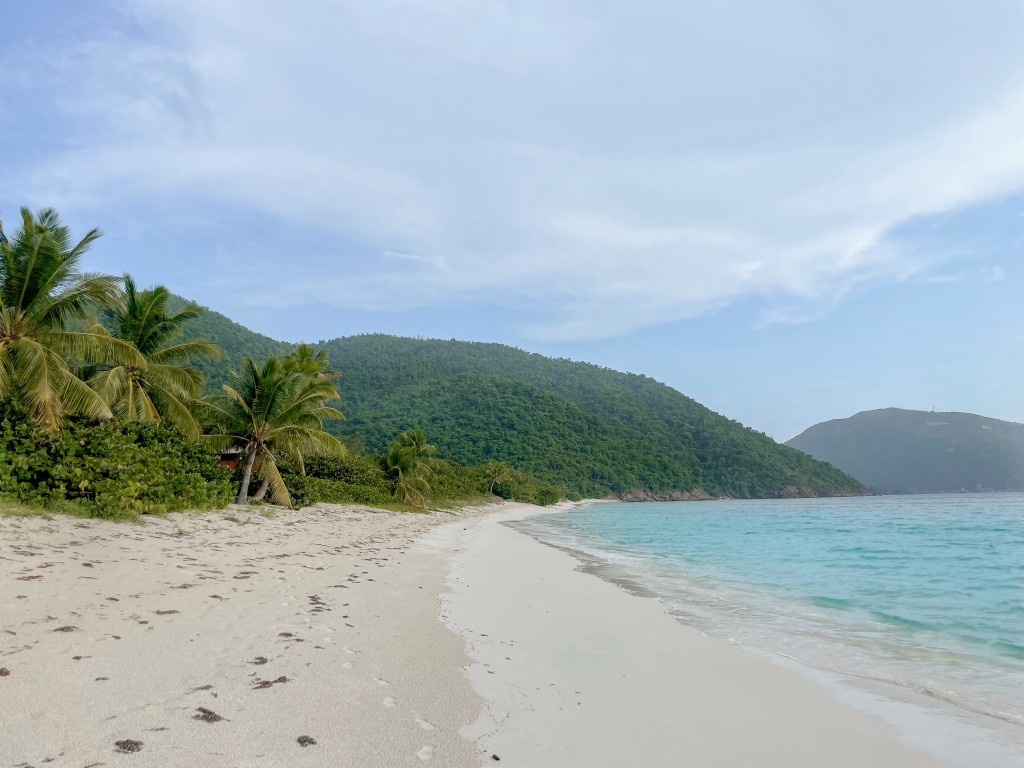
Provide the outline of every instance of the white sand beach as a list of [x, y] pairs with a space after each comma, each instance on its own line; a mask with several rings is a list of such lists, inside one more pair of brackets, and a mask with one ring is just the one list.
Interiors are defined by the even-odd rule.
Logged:
[[134, 524], [60, 518], [0, 518], [0, 666], [10, 673], [0, 678], [0, 765], [277, 766], [476, 766], [496, 763], [517, 766], [937, 766], [945, 764], [903, 743], [898, 732], [880, 719], [842, 704], [802, 674], [679, 625], [654, 599], [641, 599], [577, 569], [577, 560], [501, 524], [537, 509], [507, 504], [423, 516], [346, 507], [321, 507], [261, 517], [256, 509], [232, 513], [247, 522], [231, 522], [223, 514], [175, 515]]
[[[409, 552], [416, 539], [431, 528], [454, 520], [448, 513], [424, 515], [339, 507], [277, 512], [273, 518], [260, 517], [257, 509], [230, 512], [249, 523], [239, 524], [220, 514], [147, 518], [140, 524], [70, 518], [0, 518], [0, 666], [10, 673], [0, 678], [0, 765], [246, 766], [416, 766], [431, 758], [443, 765], [475, 765], [477, 751], [458, 731], [476, 717], [482, 703], [460, 671], [466, 661], [461, 640], [437, 620], [437, 601], [446, 569], [441, 556]], [[119, 755], [114, 744], [125, 739], [143, 743], [139, 752]], [[317, 742], [302, 748], [297, 740], [306, 735]]]

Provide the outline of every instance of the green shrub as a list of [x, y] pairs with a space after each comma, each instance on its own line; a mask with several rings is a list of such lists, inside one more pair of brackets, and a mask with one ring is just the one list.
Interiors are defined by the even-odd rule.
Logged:
[[372, 506], [380, 506], [394, 504], [396, 500], [388, 489], [355, 484], [309, 476], [287, 475], [284, 479], [291, 495], [294, 507], [311, 506], [319, 502], [332, 503], [354, 503]]
[[434, 501], [465, 501], [484, 496], [482, 479], [483, 475], [482, 468], [478, 467], [467, 467], [451, 462], [438, 460], [434, 477], [430, 478], [430, 499]]
[[71, 419], [56, 433], [40, 433], [26, 420], [9, 411], [0, 422], [0, 495], [36, 507], [65, 508], [70, 504], [93, 516], [112, 517], [165, 512], [183, 509], [222, 508], [230, 502], [234, 491], [230, 472], [216, 465], [218, 455], [202, 445], [188, 441], [169, 429], [142, 424], [90, 423]]
[[349, 455], [345, 457], [309, 457], [304, 460], [306, 475], [310, 477], [372, 487], [384, 490], [390, 489], [390, 482], [375, 457]]
[[509, 479], [504, 482], [494, 486], [494, 493], [504, 499], [544, 506], [556, 503], [564, 496], [558, 488], [519, 471], [511, 470]]

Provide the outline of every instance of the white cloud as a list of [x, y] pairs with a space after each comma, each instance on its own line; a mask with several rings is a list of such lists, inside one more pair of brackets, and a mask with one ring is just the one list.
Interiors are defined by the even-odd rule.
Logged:
[[959, 3], [937, 4], [927, 15], [880, 2], [850, 15], [842, 3], [792, 2], [768, 11], [753, 1], [716, 4], [639, 3], [623, 11], [583, 2], [392, 0], [380, 3], [249, 0], [136, 0], [133, 8], [144, 37], [109, 36], [85, 44], [64, 68], [63, 108], [82, 127], [70, 150], [36, 163], [25, 181], [34, 197], [74, 206], [116, 205], [119, 199], [188, 199], [261, 211], [283, 223], [356, 240], [380, 256], [358, 275], [311, 274], [298, 259], [284, 285], [272, 286], [276, 302], [320, 301], [370, 309], [443, 303], [497, 288], [502, 301], [547, 307], [532, 333], [549, 338], [599, 337], [718, 310], [748, 296], [767, 298], [763, 322], [794, 322], [816, 317], [828, 303], [874, 282], [927, 274], [935, 259], [899, 249], [887, 236], [899, 224], [1024, 189], [1024, 68], [1015, 53], [1024, 43], [1021, 6], [966, 9]]

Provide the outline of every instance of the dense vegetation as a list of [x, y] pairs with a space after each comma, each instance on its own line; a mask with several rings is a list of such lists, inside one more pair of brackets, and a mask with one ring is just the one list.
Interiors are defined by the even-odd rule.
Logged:
[[[360, 503], [379, 506], [389, 506], [400, 500], [395, 497], [393, 480], [382, 466], [380, 457], [350, 455], [343, 458], [310, 459], [306, 463], [306, 476], [302, 478], [286, 467], [284, 476], [296, 505], [310, 505], [318, 502], [343, 503]], [[466, 466], [437, 459], [429, 485], [429, 502], [435, 505], [486, 498], [490, 483], [485, 466]], [[561, 493], [555, 487], [523, 473], [511, 469], [503, 482], [494, 484], [493, 493], [501, 498], [542, 505], [553, 504], [561, 498]]]
[[[339, 408], [347, 419], [324, 424], [350, 446], [365, 445], [370, 452], [381, 453], [397, 433], [421, 426], [438, 446], [438, 457], [472, 466], [499, 459], [560, 489], [569, 496], [646, 495], [669, 497], [703, 493], [739, 497], [771, 497], [804, 494], [828, 495], [864, 492], [860, 483], [838, 470], [715, 413], [677, 391], [649, 378], [567, 360], [553, 359], [501, 345], [363, 335], [322, 342], [334, 367], [341, 371]], [[241, 327], [215, 312], [207, 312], [203, 332], [224, 349], [228, 358], [246, 353], [248, 338]], [[218, 363], [210, 362], [203, 369], [211, 379], [218, 376]], [[253, 347], [267, 344], [267, 338], [252, 334]]]
[[966, 413], [916, 411], [891, 408], [858, 413], [850, 418], [824, 422], [813, 426], [787, 444], [840, 467], [878, 493], [933, 493], [999, 491], [1024, 491], [1024, 426]]
[[221, 508], [230, 503], [236, 484], [230, 470], [216, 464], [217, 455], [199, 443], [183, 438], [169, 428], [142, 423], [120, 424], [108, 421], [97, 424], [78, 418], [68, 418], [62, 428], [44, 436], [26, 419], [8, 411], [0, 421], [0, 495], [27, 505], [99, 516], [114, 517], [188, 509]]
[[[648, 378], [566, 360], [555, 360], [499, 345], [367, 335], [321, 342], [321, 348], [276, 342], [168, 293], [161, 285], [140, 291], [131, 279], [80, 273], [80, 258], [100, 235], [95, 229], [76, 243], [54, 210], [22, 211], [22, 222], [10, 240], [0, 240], [0, 400], [12, 429], [7, 449], [12, 457], [35, 441], [43, 448], [27, 465], [19, 459], [0, 491], [37, 502], [47, 499], [93, 504], [97, 510], [168, 510], [194, 497], [203, 472], [194, 471], [194, 462], [214, 464], [215, 451], [234, 450], [237, 457], [237, 504], [250, 501], [250, 482], [258, 482], [254, 499], [270, 498], [279, 503], [360, 500], [425, 507], [429, 502], [490, 492], [545, 504], [558, 498], [617, 494], [625, 498], [752, 497], [862, 493], [860, 484], [840, 471], [713, 412], [679, 392]], [[110, 498], [128, 446], [138, 444], [158, 452], [165, 435], [168, 454], [182, 461], [182, 482], [138, 470], [141, 486], [129, 486], [123, 498]], [[58, 466], [44, 472], [46, 461], [57, 461], [78, 436], [79, 447], [108, 445], [111, 463], [99, 469], [70, 464], [80, 475], [64, 476]], [[373, 473], [359, 455], [375, 453]], [[154, 454], [154, 467], [173, 468]], [[83, 437], [77, 430], [99, 429]]]
[[[345, 443], [323, 429], [324, 420], [341, 420], [342, 414], [327, 403], [339, 397], [327, 351], [307, 345], [275, 345], [287, 350], [282, 360], [273, 348], [260, 364], [233, 346], [228, 367], [212, 368], [209, 363], [220, 358], [220, 349], [203, 336], [202, 308], [172, 296], [162, 285], [140, 291], [128, 274], [122, 278], [79, 272], [80, 259], [101, 233], [94, 229], [76, 243], [52, 208], [35, 213], [22, 208], [20, 225], [9, 240], [0, 230], [0, 496], [33, 505], [106, 516], [225, 506], [235, 485], [235, 503], [248, 503], [251, 480], [260, 481], [254, 499], [292, 504], [290, 484], [300, 501], [359, 501], [376, 504], [396, 503], [426, 508], [428, 502], [483, 495], [485, 487], [524, 500], [549, 503], [559, 498], [556, 490], [525, 476], [441, 462], [421, 429], [406, 429], [375, 459], [351, 458]], [[221, 338], [245, 337], [249, 354], [266, 346], [261, 338], [214, 318]], [[207, 396], [203, 371], [191, 364], [206, 365], [212, 379], [227, 381]], [[219, 461], [222, 451], [234, 452], [234, 475]], [[324, 457], [306, 473], [307, 460]]]

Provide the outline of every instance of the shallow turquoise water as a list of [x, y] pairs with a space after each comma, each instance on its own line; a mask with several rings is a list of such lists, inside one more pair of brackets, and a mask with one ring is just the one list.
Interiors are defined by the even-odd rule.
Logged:
[[625, 576], [662, 596], [681, 620], [713, 636], [793, 657], [803, 663], [899, 684], [1011, 722], [1024, 724], [1024, 493], [750, 501], [732, 501], [590, 505], [577, 510], [533, 518], [521, 526], [537, 538], [600, 558], [616, 576]]

